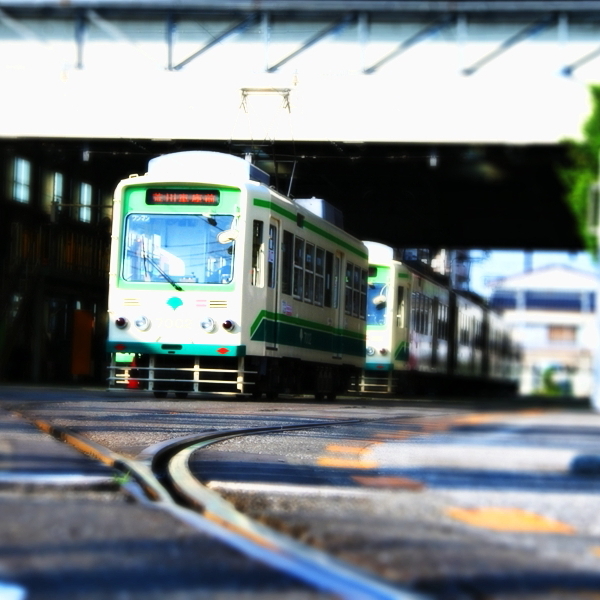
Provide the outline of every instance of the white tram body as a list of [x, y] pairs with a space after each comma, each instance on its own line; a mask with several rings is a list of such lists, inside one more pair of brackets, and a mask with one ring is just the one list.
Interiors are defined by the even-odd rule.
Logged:
[[208, 392], [277, 396], [278, 392], [305, 393], [331, 397], [346, 390], [364, 363], [366, 302], [367, 249], [363, 243], [311, 209], [316, 200], [295, 202], [270, 188], [268, 175], [242, 158], [222, 153], [194, 151], [161, 156], [150, 160], [147, 174], [120, 181], [115, 193], [109, 281], [109, 330], [107, 348], [112, 357], [109, 379], [111, 388], [144, 389], [163, 397], [169, 390], [179, 395]]
[[470, 294], [450, 289], [446, 282], [398, 260], [394, 249], [378, 242], [365, 242], [369, 252], [369, 269], [367, 303], [367, 349], [365, 365], [360, 381], [360, 390], [364, 393], [373, 392], [407, 394], [433, 392], [442, 394], [479, 392], [493, 390], [513, 392], [516, 388], [516, 369], [518, 354], [507, 330], [498, 316]]

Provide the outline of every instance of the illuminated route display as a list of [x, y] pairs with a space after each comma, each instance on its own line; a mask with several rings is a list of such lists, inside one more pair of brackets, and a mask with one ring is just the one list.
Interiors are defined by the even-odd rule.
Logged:
[[146, 193], [146, 204], [151, 205], [202, 205], [215, 206], [219, 204], [220, 197], [218, 190], [178, 190], [170, 189], [166, 190], [156, 189], [149, 189]]

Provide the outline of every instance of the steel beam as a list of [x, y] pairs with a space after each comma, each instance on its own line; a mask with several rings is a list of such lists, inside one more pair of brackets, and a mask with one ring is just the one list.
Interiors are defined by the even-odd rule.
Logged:
[[532, 23], [509, 38], [504, 42], [495, 50], [475, 63], [470, 67], [463, 69], [463, 74], [468, 76], [472, 75], [476, 72], [483, 66], [518, 43], [537, 34], [541, 31], [555, 24], [556, 24], [556, 16], [552, 15]]
[[434, 35], [455, 22], [455, 19], [452, 15], [441, 19], [419, 31], [403, 42], [392, 52], [370, 67], [366, 68], [363, 72], [366, 74], [372, 74], [382, 66], [410, 48], [420, 42]]
[[26, 40], [36, 42], [45, 42], [39, 36], [34, 33], [34, 31], [19, 21], [10, 16], [4, 11], [0, 9], [0, 23], [13, 31]]
[[345, 15], [342, 19], [318, 32], [308, 40], [299, 48], [277, 63], [266, 69], [271, 74], [283, 65], [304, 51], [318, 42], [326, 36], [337, 33], [343, 29], [355, 20], [354, 15]]
[[80, 70], [83, 69], [83, 61], [85, 41], [87, 30], [87, 20], [83, 14], [78, 14], [75, 20], [76, 58], [76, 68]]
[[561, 74], [568, 77], [572, 75], [575, 70], [594, 59], [600, 56], [600, 46], [593, 51], [584, 56], [578, 60], [566, 66], [561, 69]]
[[227, 30], [216, 37], [203, 47], [183, 61], [174, 66], [170, 67], [170, 70], [179, 70], [196, 58], [214, 46], [218, 44], [227, 38], [248, 28], [257, 22], [258, 17], [256, 13], [253, 13], [241, 22], [234, 25]]
[[212, 13], [269, 11], [281, 14], [285, 12], [318, 14], [363, 11], [382, 14], [407, 13], [441, 13], [445, 12], [488, 13], [529, 13], [557, 11], [580, 13], [600, 11], [600, 0], [179, 0], [175, 2], [169, 0], [86, 0], [0, 0], [0, 6], [10, 10], [17, 9], [20, 13], [24, 12], [63, 15], [89, 9], [110, 11], [115, 14], [126, 13], [133, 16], [152, 12], [164, 14], [174, 10], [181, 15], [203, 11]]

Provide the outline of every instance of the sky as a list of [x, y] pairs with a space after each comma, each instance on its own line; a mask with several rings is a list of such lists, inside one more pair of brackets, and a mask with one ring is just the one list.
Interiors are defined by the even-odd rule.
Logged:
[[591, 254], [583, 252], [577, 253], [534, 251], [528, 259], [524, 251], [492, 251], [487, 253], [483, 251], [474, 250], [470, 253], [472, 257], [470, 289], [484, 297], [489, 297], [492, 291], [491, 287], [487, 285], [490, 280], [497, 278], [521, 273], [526, 270], [527, 261], [530, 260], [530, 266], [534, 269], [552, 265], [563, 265], [583, 271], [600, 274], [600, 267], [592, 259]]

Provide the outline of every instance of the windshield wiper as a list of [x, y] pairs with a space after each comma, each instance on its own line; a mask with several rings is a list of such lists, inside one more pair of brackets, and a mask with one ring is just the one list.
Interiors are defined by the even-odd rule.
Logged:
[[160, 275], [178, 291], [184, 291], [182, 287], [181, 287], [167, 274], [143, 251], [142, 256], [143, 260], [148, 262], [158, 271]]

